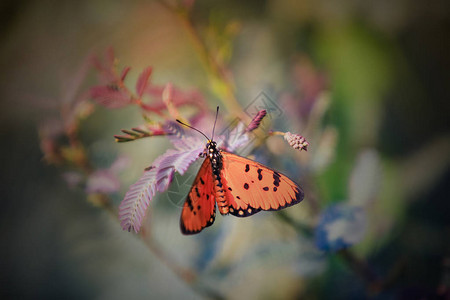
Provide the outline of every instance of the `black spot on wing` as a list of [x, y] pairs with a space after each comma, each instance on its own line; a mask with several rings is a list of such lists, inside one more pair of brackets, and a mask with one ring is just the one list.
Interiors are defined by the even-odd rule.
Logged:
[[260, 180], [261, 181], [263, 177], [261, 173], [263, 170], [262, 169], [258, 169], [257, 171], [258, 175], [258, 180]]
[[195, 187], [195, 191], [198, 198], [202, 197], [201, 196], [199, 192], [198, 187]]
[[205, 183], [201, 177], [200, 176], [200, 181], [203, 186]]
[[196, 234], [196, 233], [200, 232], [200, 230], [196, 231], [188, 230], [185, 226], [184, 222], [181, 219], [180, 222], [180, 229], [182, 233], [183, 234], [188, 235], [192, 234]]
[[232, 191], [232, 188], [230, 187], [227, 188], [229, 189], [227, 190]]
[[302, 189], [298, 186], [294, 188], [294, 198], [291, 198], [290, 201], [286, 202], [286, 204], [275, 209], [271, 208], [267, 210], [269, 211], [277, 211], [294, 205], [302, 201], [304, 197], [304, 193]]
[[248, 163], [247, 165], [246, 163], [245, 172], [249, 172], [250, 168]]
[[292, 204], [290, 205], [293, 205], [302, 201], [304, 197], [304, 191], [299, 188], [298, 188], [295, 193], [295, 197], [297, 197], [291, 202]]
[[268, 191], [269, 189], [267, 186], [263, 188], [264, 191]]
[[185, 202], [187, 206], [188, 206], [191, 211], [193, 211], [194, 207], [193, 208], [192, 200], [188, 194], [188, 197], [186, 198], [186, 202]]
[[245, 183], [243, 187], [244, 187], [244, 189], [248, 190], [249, 188], [249, 187], [248, 183]]
[[[212, 213], [209, 219], [205, 225], [199, 229], [188, 229], [181, 218], [180, 219], [180, 229], [183, 235], [190, 235], [199, 233], [200, 232], [205, 228], [210, 226], [214, 223], [215, 217], [215, 212], [216, 208], [215, 205]], [[196, 211], [192, 214], [196, 215]], [[186, 203], [188, 202], [186, 199]]]
[[274, 181], [273, 184], [277, 187], [279, 186], [280, 182], [280, 177], [281, 177], [279, 173], [275, 171], [273, 173], [273, 177]]

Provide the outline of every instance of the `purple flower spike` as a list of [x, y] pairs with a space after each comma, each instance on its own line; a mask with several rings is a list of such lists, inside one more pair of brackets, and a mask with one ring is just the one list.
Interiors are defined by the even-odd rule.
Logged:
[[267, 112], [266, 110], [260, 110], [252, 120], [245, 130], [246, 132], [250, 132], [258, 128], [259, 127], [261, 122], [265, 116], [266, 116]]

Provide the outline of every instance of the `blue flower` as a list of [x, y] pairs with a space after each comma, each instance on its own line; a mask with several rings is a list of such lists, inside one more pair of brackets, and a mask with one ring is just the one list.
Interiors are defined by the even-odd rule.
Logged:
[[320, 249], [326, 251], [336, 251], [353, 245], [361, 241], [364, 235], [366, 227], [366, 214], [363, 207], [350, 205], [344, 203], [329, 206], [322, 213], [315, 231], [315, 236], [316, 246]]

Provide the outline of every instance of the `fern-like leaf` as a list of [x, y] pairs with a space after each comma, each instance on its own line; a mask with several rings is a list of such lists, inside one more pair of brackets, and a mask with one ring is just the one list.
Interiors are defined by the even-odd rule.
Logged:
[[171, 133], [166, 133], [163, 129], [157, 128], [148, 128], [144, 129], [140, 128], [133, 128], [130, 130], [122, 129], [121, 131], [126, 134], [124, 135], [114, 135], [115, 140], [120, 143], [125, 142], [133, 141], [139, 139], [147, 137], [156, 136], [166, 135]]
[[155, 180], [157, 171], [153, 168], [144, 172], [144, 175], [139, 180], [139, 181], [132, 185], [126, 194], [124, 199], [119, 206], [119, 219], [120, 219], [122, 228], [129, 231], [134, 230], [137, 234], [142, 224], [142, 220], [144, 219], [146, 211], [156, 191]]
[[137, 233], [140, 229], [148, 207], [156, 192], [163, 192], [167, 189], [173, 178], [174, 172], [176, 171], [183, 175], [191, 164], [196, 160], [203, 149], [204, 145], [199, 145], [198, 147], [189, 149], [190, 151], [169, 149], [161, 156], [156, 159], [152, 167], [145, 171], [143, 176], [134, 184], [130, 188], [119, 207], [119, 218], [123, 229], [129, 231], [133, 230]]

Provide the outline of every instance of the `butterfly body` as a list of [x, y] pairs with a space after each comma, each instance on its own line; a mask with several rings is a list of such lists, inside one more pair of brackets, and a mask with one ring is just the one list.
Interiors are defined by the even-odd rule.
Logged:
[[204, 153], [205, 158], [184, 204], [180, 221], [180, 227], [183, 234], [195, 234], [214, 223], [216, 210], [216, 202], [219, 212], [223, 215], [231, 214], [238, 217], [248, 217], [262, 210], [278, 210], [298, 203], [303, 200], [304, 193], [298, 185], [286, 176], [259, 163], [219, 149], [214, 141], [208, 140]]
[[223, 165], [223, 157], [220, 150], [217, 147], [216, 142], [210, 140], [207, 144], [206, 149], [205, 149], [212, 168], [212, 171], [214, 179], [214, 189], [217, 205], [221, 214], [224, 215], [228, 214], [229, 210], [227, 200], [224, 189], [220, 173], [222, 169]]

